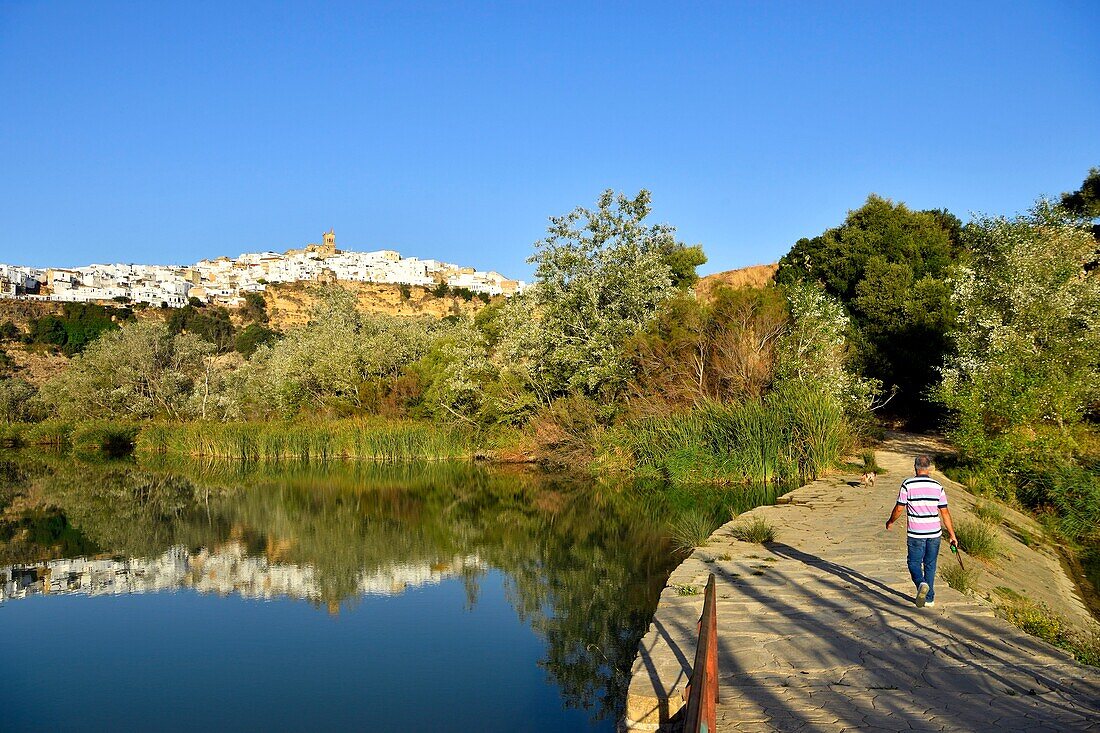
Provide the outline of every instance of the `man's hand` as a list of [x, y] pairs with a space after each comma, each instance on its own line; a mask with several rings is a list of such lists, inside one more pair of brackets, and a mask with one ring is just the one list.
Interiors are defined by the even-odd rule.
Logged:
[[885, 524], [885, 526], [886, 530], [890, 530], [891, 526], [892, 525], [894, 520], [892, 519], [888, 519]]
[[949, 541], [950, 546], [957, 549], [958, 548], [958, 544], [957, 537], [953, 534], [952, 534]]

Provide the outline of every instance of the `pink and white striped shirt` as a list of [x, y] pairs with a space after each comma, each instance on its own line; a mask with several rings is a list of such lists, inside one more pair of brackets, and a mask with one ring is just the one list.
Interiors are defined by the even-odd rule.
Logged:
[[914, 476], [903, 481], [897, 503], [906, 507], [907, 519], [907, 536], [914, 538], [933, 538], [942, 536], [941, 522], [939, 509], [948, 505], [945, 490], [938, 482], [927, 476]]

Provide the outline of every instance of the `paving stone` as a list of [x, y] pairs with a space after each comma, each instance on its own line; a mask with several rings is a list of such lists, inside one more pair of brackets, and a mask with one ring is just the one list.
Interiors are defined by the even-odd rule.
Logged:
[[[682, 706], [708, 573], [716, 573], [719, 655], [718, 731], [765, 731], [914, 730], [927, 731], [1100, 730], [1100, 674], [994, 616], [990, 606], [937, 583], [935, 609], [918, 609], [911, 603], [914, 591], [905, 568], [903, 534], [883, 532], [881, 525], [896, 497], [896, 482], [908, 474], [912, 456], [892, 449], [877, 452], [878, 463], [888, 469], [875, 488], [851, 488], [844, 476], [819, 480], [788, 494], [790, 504], [756, 508], [714, 532], [709, 543], [673, 571], [633, 667], [627, 709], [663, 714], [662, 725]], [[763, 516], [778, 529], [779, 541], [764, 547], [734, 540], [730, 530], [747, 516]], [[1050, 587], [1034, 590], [1080, 623], [1091, 623], [1091, 617], [1063, 581], [1051, 574]], [[1018, 582], [1028, 563], [1010, 562], [996, 568], [996, 582]], [[974, 500], [961, 487], [943, 479], [954, 508], [972, 506]], [[1057, 558], [1039, 559], [1030, 549], [1010, 546], [1015, 558], [1028, 557], [1036, 567], [1048, 561], [1058, 574]], [[677, 585], [697, 587], [699, 594], [683, 596]], [[894, 439], [897, 449], [906, 447], [902, 439]]]

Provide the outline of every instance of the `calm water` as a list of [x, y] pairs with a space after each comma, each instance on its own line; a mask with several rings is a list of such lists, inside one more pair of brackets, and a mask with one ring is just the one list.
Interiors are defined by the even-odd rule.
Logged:
[[621, 710], [630, 663], [675, 557], [668, 530], [693, 505], [721, 515], [775, 498], [771, 490], [690, 490], [651, 485], [615, 486], [463, 464], [386, 467], [361, 464], [267, 468], [138, 465], [134, 463], [84, 463], [60, 456], [0, 455], [0, 672], [6, 699], [0, 730], [201, 729], [509, 731], [612, 731]]

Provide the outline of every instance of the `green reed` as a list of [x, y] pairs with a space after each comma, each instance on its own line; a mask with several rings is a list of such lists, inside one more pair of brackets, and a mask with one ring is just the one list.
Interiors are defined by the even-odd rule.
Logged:
[[708, 402], [686, 412], [634, 420], [609, 432], [608, 447], [629, 453], [639, 474], [657, 476], [681, 483], [728, 483], [809, 480], [819, 477], [842, 456], [849, 444], [849, 434], [843, 410], [835, 401], [817, 391], [798, 385], [775, 391], [763, 399], [752, 399], [732, 404]]
[[150, 424], [142, 428], [137, 438], [137, 452], [144, 454], [161, 454], [258, 462], [295, 460], [308, 462], [347, 459], [395, 462], [414, 460], [444, 460], [468, 458], [474, 454], [470, 433], [451, 428], [407, 421], [369, 420], [338, 420], [321, 423], [260, 422], [254, 423], [210, 423], [206, 422]]

